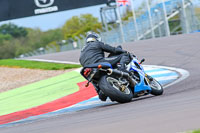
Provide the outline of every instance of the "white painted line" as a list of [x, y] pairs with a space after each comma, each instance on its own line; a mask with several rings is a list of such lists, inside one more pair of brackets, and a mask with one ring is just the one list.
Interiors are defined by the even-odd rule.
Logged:
[[79, 65], [81, 64], [76, 62], [62, 61], [51, 60], [41, 59], [23, 59], [26, 60], [36, 61], [45, 62], [55, 63], [68, 64], [75, 64]]
[[82, 67], [75, 70], [76, 72], [80, 73], [80, 72], [82, 68]]
[[148, 67], [148, 65], [141, 65], [143, 66], [145, 71], [150, 71], [151, 70], [158, 69], [160, 68], [156, 68]]
[[158, 66], [150, 65], [141, 65], [143, 66], [145, 71], [149, 71], [157, 69], [163, 69], [159, 67]]
[[166, 88], [175, 84], [187, 78], [188, 76], [189, 78], [189, 74], [190, 75], [188, 71], [183, 69], [171, 67], [162, 66], [152, 65], [148, 65], [150, 68], [150, 66], [155, 67], [157, 66], [158, 67], [171, 70], [178, 72], [181, 76], [176, 80], [174, 82], [170, 83], [169, 84], [164, 86], [164, 88]]
[[175, 71], [166, 70], [162, 70], [164, 71], [152, 72], [147, 72], [148, 75], [155, 75], [166, 74], [174, 72]]
[[162, 77], [156, 77], [155, 79], [158, 81], [169, 80], [178, 79], [179, 76], [164, 76]]

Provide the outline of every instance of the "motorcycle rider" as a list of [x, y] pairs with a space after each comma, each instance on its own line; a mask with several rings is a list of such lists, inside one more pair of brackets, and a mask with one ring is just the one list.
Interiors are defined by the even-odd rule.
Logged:
[[[121, 46], [115, 47], [113, 47], [109, 45], [102, 42], [101, 43], [101, 38], [98, 33], [92, 32], [88, 32], [86, 38], [86, 42], [84, 46], [81, 51], [81, 54], [79, 60], [82, 66], [87, 66], [85, 65], [93, 64], [99, 62], [108, 62], [112, 65], [116, 65], [119, 61], [118, 67], [119, 65], [119, 69], [123, 70], [121, 71], [126, 71], [125, 67], [125, 63], [126, 64], [130, 62], [130, 58], [128, 54], [127, 54], [128, 52], [122, 49]], [[107, 52], [114, 55], [118, 55], [119, 56], [111, 57], [105, 57], [105, 53], [103, 52]]]
[[[81, 51], [81, 54], [79, 60], [81, 64], [83, 67], [87, 65], [96, 63], [101, 62], [109, 62], [112, 66], [118, 64], [116, 63], [120, 63], [116, 66], [122, 71], [126, 71], [125, 65], [130, 62], [131, 59], [130, 58], [127, 51], [123, 50], [120, 46], [116, 47], [113, 47], [109, 45], [102, 42], [101, 43], [101, 38], [98, 33], [92, 32], [88, 32], [86, 38], [86, 42], [84, 46]], [[99, 93], [99, 98], [103, 101], [105, 101], [107, 97], [98, 89], [96, 88], [98, 95]], [[103, 52], [107, 52], [111, 54], [117, 55], [119, 56], [109, 57], [105, 57], [105, 53]]]

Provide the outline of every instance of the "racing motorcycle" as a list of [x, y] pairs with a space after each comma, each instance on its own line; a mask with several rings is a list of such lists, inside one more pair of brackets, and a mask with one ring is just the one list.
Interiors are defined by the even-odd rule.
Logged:
[[129, 53], [130, 58], [131, 56], [131, 61], [126, 67], [127, 72], [121, 71], [117, 66], [113, 66], [109, 63], [105, 62], [97, 63], [86, 66], [82, 68], [81, 72], [80, 72], [83, 77], [88, 80], [86, 87], [88, 86], [90, 82], [92, 83], [100, 97], [100, 95], [104, 95], [104, 97], [109, 97], [112, 101], [116, 101], [120, 103], [124, 103], [129, 102], [134, 98], [151, 94], [156, 96], [164, 94], [163, 93], [163, 88], [162, 86], [157, 80], [150, 76], [146, 74], [142, 65], [141, 64], [146, 60], [144, 59], [143, 59], [139, 62], [137, 58], [133, 54]]

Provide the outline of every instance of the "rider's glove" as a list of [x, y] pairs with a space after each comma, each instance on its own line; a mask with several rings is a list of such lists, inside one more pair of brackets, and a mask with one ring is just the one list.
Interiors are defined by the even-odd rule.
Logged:
[[115, 49], [116, 53], [125, 53], [125, 51], [120, 48], [117, 48]]
[[131, 55], [134, 57], [136, 57], [134, 54], [127, 51], [125, 51], [126, 54]]
[[130, 54], [130, 52], [126, 51], [125, 52], [125, 53]]

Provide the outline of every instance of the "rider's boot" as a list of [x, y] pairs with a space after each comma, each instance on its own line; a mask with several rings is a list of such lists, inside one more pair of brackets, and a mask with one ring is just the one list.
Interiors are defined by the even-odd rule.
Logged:
[[99, 95], [99, 99], [102, 101], [106, 101], [107, 97], [101, 90], [99, 90], [98, 95]]
[[117, 65], [119, 70], [123, 71], [124, 72], [129, 73], [130, 76], [129, 70], [128, 72], [126, 69], [126, 63], [127, 65], [130, 61], [130, 59], [128, 55], [126, 55], [122, 56], [122, 58], [120, 60], [119, 64]]
[[93, 84], [98, 95], [100, 100], [102, 101], [106, 101], [107, 97], [101, 90], [99, 87]]
[[[128, 73], [130, 75], [132, 74], [128, 71], [126, 69], [125, 65], [121, 64], [119, 64], [117, 65], [118, 69], [119, 70], [123, 72]], [[120, 81], [124, 84], [128, 83], [127, 82], [127, 79], [121, 78], [120, 77]]]

